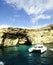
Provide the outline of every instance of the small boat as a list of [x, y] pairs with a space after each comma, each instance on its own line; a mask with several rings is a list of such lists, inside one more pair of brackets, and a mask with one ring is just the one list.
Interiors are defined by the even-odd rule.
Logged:
[[30, 51], [28, 52], [33, 52], [34, 51], [42, 53], [46, 51], [47, 50], [47, 46], [46, 48], [43, 44], [39, 44], [35, 45], [35, 46], [28, 49]]
[[53, 47], [52, 49], [48, 49], [51, 51], [53, 51]]

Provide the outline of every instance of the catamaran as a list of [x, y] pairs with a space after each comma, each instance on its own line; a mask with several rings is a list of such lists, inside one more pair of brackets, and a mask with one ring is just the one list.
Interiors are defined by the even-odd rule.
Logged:
[[34, 51], [42, 53], [46, 51], [47, 50], [47, 46], [46, 48], [42, 43], [40, 44], [41, 43], [37, 44], [34, 46], [30, 48], [29, 47], [29, 52], [33, 52]]

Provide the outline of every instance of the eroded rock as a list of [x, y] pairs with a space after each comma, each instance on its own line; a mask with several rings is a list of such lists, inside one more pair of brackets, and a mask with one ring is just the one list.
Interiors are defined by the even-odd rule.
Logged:
[[48, 26], [43, 28], [38, 29], [38, 31], [35, 29], [25, 29], [19, 28], [15, 28], [9, 27], [11, 28], [6, 28], [0, 29], [0, 46], [4, 46], [2, 47], [8, 46], [6, 47], [11, 46], [25, 45], [29, 45], [38, 43], [42, 41], [44, 44], [49, 43], [53, 43], [53, 26], [51, 27], [52, 26]]
[[4, 42], [4, 47], [9, 46], [14, 46], [18, 45], [18, 38], [16, 39], [10, 39], [6, 38]]

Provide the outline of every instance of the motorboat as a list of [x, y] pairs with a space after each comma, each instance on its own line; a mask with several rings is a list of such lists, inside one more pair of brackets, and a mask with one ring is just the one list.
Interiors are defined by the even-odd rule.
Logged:
[[47, 50], [47, 46], [46, 48], [43, 44], [36, 44], [36, 45], [28, 49], [29, 52], [33, 52], [33, 51], [42, 53], [46, 51]]

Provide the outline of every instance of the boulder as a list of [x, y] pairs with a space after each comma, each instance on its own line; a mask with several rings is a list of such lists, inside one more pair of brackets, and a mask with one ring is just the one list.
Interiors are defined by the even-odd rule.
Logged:
[[12, 39], [10, 39], [6, 38], [4, 42], [4, 47], [8, 46], [6, 47], [10, 46], [13, 46], [13, 42]]
[[4, 46], [8, 46], [6, 47], [10, 46], [14, 46], [18, 45], [18, 38], [16, 39], [10, 39], [6, 38], [4, 42]]
[[0, 38], [5, 34], [2, 32], [0, 32]]
[[13, 42], [13, 46], [19, 45], [18, 40], [20, 39], [16, 38], [18, 39], [14, 39]]
[[19, 44], [21, 45], [25, 45], [26, 41], [27, 41], [26, 38], [23, 38], [19, 39]]

